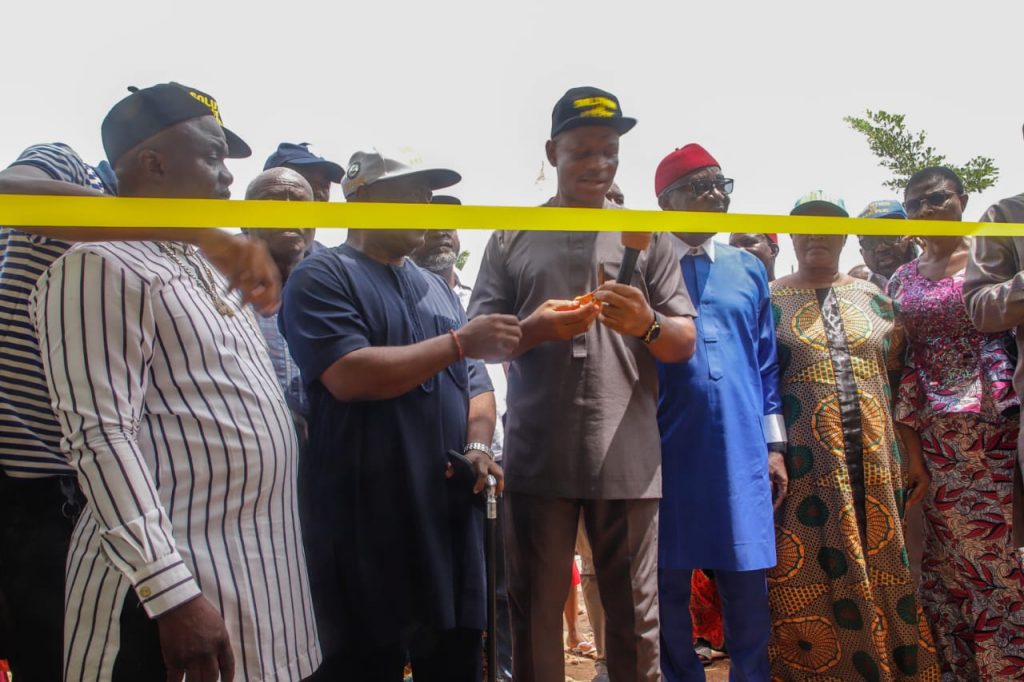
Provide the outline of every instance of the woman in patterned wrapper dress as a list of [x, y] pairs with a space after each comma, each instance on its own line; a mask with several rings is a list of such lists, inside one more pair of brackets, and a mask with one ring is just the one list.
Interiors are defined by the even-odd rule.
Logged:
[[[1002, 681], [1024, 678], [1024, 564], [1021, 551], [1011, 545], [1013, 481], [1017, 450], [1019, 400], [1012, 388], [1013, 366], [1006, 334], [981, 334], [970, 322], [962, 295], [969, 243], [962, 237], [927, 237], [923, 256], [897, 270], [889, 284], [889, 294], [894, 300], [907, 337], [905, 368], [896, 397], [895, 419], [908, 447], [922, 448], [932, 481], [923, 502], [927, 524], [920, 591], [923, 608], [937, 642], [942, 671], [956, 680]], [[904, 193], [909, 219], [960, 221], [967, 199], [960, 177], [946, 168], [927, 168], [912, 176]]]
[[[769, 599], [774, 620], [770, 653], [773, 680], [866, 681], [914, 680], [924, 682], [940, 680], [934, 645], [917, 603], [900, 522], [905, 482], [916, 486], [914, 503], [923, 495], [928, 473], [922, 461], [910, 462], [905, 477], [890, 412], [889, 368], [900, 366], [902, 339], [891, 300], [871, 284], [839, 272], [838, 263], [846, 236], [793, 235], [798, 271], [771, 283], [789, 448], [786, 455], [790, 489], [776, 519], [778, 566], [769, 572]], [[847, 216], [841, 201], [817, 191], [799, 200], [793, 215]]]

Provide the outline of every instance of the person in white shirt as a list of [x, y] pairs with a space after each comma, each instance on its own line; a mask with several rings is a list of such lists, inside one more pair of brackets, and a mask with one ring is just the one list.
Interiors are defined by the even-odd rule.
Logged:
[[[296, 441], [287, 407], [251, 309], [226, 291], [226, 284], [194, 247], [181, 242], [85, 243], [71, 248], [41, 277], [30, 302], [52, 402], [63, 432], [63, 448], [76, 472], [87, 502], [71, 542], [67, 568], [64, 679], [69, 680], [240, 680], [253, 681], [300, 680], [312, 674], [321, 660], [301, 543], [295, 491]], [[216, 100], [196, 90], [172, 82], [136, 91], [113, 107], [102, 124], [104, 149], [117, 174], [121, 196], [227, 198], [232, 180], [223, 160], [249, 155], [249, 146], [222, 125]]]

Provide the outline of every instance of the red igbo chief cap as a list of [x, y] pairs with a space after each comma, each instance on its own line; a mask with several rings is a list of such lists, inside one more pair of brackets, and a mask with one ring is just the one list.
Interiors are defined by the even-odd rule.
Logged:
[[767, 238], [772, 242], [776, 244], [780, 243], [779, 242], [777, 233], [764, 233]]
[[655, 175], [655, 188], [656, 196], [660, 196], [665, 189], [682, 177], [690, 173], [703, 168], [720, 165], [703, 147], [695, 143], [690, 143], [668, 154], [658, 165]]

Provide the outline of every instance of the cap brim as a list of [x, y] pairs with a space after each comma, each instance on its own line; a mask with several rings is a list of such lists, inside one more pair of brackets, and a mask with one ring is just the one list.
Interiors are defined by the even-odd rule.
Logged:
[[228, 153], [227, 158], [249, 158], [252, 154], [252, 149], [236, 134], [226, 128], [222, 127], [228, 146]]
[[837, 217], [849, 217], [849, 213], [839, 206], [830, 202], [821, 200], [813, 200], [794, 208], [790, 213], [791, 216], [805, 215], [809, 210], [817, 208], [827, 209], [833, 215]]
[[579, 117], [568, 120], [552, 132], [551, 136], [552, 138], [565, 131], [581, 127], [592, 126], [604, 126], [614, 128], [621, 136], [629, 131], [636, 125], [637, 120], [629, 117], [609, 118], [583, 117]]
[[399, 178], [420, 177], [426, 179], [429, 184], [431, 190], [436, 190], [446, 188], [454, 185], [460, 182], [462, 178], [460, 174], [452, 170], [446, 169], [416, 169], [412, 168], [390, 173], [368, 184], [373, 184]]
[[326, 168], [330, 174], [331, 182], [337, 183], [341, 183], [343, 177], [345, 172], [341, 166], [333, 162], [320, 159], [296, 159], [283, 162], [281, 165], [295, 166], [301, 165], [306, 166], [320, 166]]
[[446, 205], [460, 205], [463, 203], [457, 197], [446, 195], [434, 195], [431, 200], [431, 204]]

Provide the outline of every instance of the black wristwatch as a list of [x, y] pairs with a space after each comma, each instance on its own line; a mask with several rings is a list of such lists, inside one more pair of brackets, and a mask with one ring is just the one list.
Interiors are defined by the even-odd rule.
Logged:
[[649, 345], [657, 339], [660, 334], [661, 328], [659, 317], [656, 311], [654, 311], [654, 319], [652, 323], [645, 333], [641, 338], [644, 343]]

